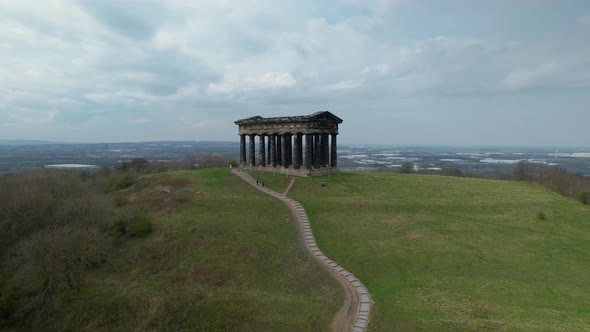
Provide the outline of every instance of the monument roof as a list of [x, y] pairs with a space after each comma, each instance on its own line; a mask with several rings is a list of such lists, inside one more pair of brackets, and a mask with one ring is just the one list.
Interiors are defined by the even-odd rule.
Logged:
[[320, 111], [308, 115], [298, 116], [276, 117], [265, 118], [260, 116], [255, 116], [238, 120], [234, 122], [237, 125], [255, 123], [293, 123], [298, 122], [323, 121], [341, 123], [344, 121], [328, 111]]

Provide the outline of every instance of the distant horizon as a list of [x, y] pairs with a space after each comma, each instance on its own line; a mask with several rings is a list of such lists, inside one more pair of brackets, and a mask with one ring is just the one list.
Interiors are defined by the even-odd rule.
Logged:
[[[482, 144], [475, 144], [471, 145], [467, 144], [424, 144], [418, 143], [414, 144], [374, 143], [354, 143], [338, 142], [339, 146], [361, 147], [365, 146], [372, 147], [425, 147], [448, 148], [464, 148], [479, 149], [494, 148], [503, 149], [508, 148], [512, 149], [521, 148], [544, 149], [586, 149], [590, 150], [590, 146], [554, 146], [532, 145], [504, 145]], [[128, 143], [132, 144], [147, 143], [184, 143], [188, 142], [195, 143], [203, 143], [207, 142], [216, 143], [233, 143], [238, 144], [239, 140], [231, 141], [233, 140], [151, 140], [129, 141], [97, 141], [93, 142], [75, 141], [58, 141], [48, 140], [26, 139], [0, 139], [0, 145], [25, 145], [70, 144], [124, 144]], [[7, 142], [22, 143], [33, 142], [44, 143], [42, 144], [11, 144]]]

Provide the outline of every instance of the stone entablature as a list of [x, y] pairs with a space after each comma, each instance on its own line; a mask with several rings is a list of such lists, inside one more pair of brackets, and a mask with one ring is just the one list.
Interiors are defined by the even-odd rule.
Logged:
[[305, 134], [319, 133], [338, 134], [338, 125], [342, 120], [326, 110], [325, 112], [317, 112], [309, 115], [303, 116], [265, 118], [258, 116], [248, 118], [235, 121], [235, 124], [239, 126], [239, 134], [281, 134], [298, 132]]
[[[257, 116], [235, 121], [235, 124], [239, 126], [240, 144], [240, 167], [307, 176], [337, 172], [337, 145], [338, 125], [343, 120], [326, 111], [303, 116], [265, 118]], [[258, 135], [258, 158], [256, 158], [256, 139]]]

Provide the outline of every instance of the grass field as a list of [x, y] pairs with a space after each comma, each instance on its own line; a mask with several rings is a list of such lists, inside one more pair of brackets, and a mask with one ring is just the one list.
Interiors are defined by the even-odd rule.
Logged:
[[288, 186], [290, 182], [293, 177], [289, 175], [281, 174], [277, 173], [271, 174], [263, 172], [257, 171], [245, 171], [249, 174], [256, 179], [261, 179], [260, 182], [264, 182], [265, 186], [277, 192], [282, 193]]
[[[315, 178], [297, 178], [289, 196], [302, 203], [310, 216], [313, 231], [322, 250], [359, 277], [369, 289], [376, 303], [370, 326], [372, 331], [411, 330], [446, 330], [450, 331], [485, 330], [527, 331], [534, 330], [577, 331], [590, 329], [590, 288], [587, 283], [590, 272], [590, 208], [535, 185], [519, 182], [412, 175], [344, 172], [338, 175]], [[273, 176], [256, 174], [261, 181], [270, 182]], [[327, 187], [320, 187], [319, 182], [327, 182]]]
[[[149, 237], [124, 241], [118, 245], [118, 255], [110, 258], [106, 265], [86, 277], [80, 298], [61, 304], [58, 310], [42, 327], [51, 330], [132, 330], [136, 331], [155, 330], [253, 330], [257, 331], [274, 330], [327, 330], [343, 299], [342, 291], [330, 277], [303, 254], [290, 213], [283, 204], [259, 192], [225, 169], [207, 170], [168, 173], [146, 177], [129, 190], [119, 193], [137, 204], [148, 207], [154, 221], [154, 231]], [[189, 186], [179, 191], [174, 186], [185, 184]]]

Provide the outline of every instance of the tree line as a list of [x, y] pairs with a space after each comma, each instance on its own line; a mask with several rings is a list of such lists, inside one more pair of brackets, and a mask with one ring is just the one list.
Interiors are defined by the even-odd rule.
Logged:
[[115, 165], [115, 169], [121, 172], [129, 173], [142, 174], [156, 173], [179, 170], [193, 170], [205, 168], [237, 166], [236, 160], [228, 156], [220, 154], [191, 154], [193, 155], [188, 155], [177, 161], [161, 161], [157, 160], [153, 161], [148, 161], [140, 157], [122, 161]]
[[573, 174], [564, 169], [552, 166], [542, 164], [532, 163], [521, 161], [513, 168], [513, 179], [519, 181], [527, 181], [537, 183], [554, 191], [564, 196], [576, 199], [585, 204], [590, 205], [590, 178], [577, 174]]

